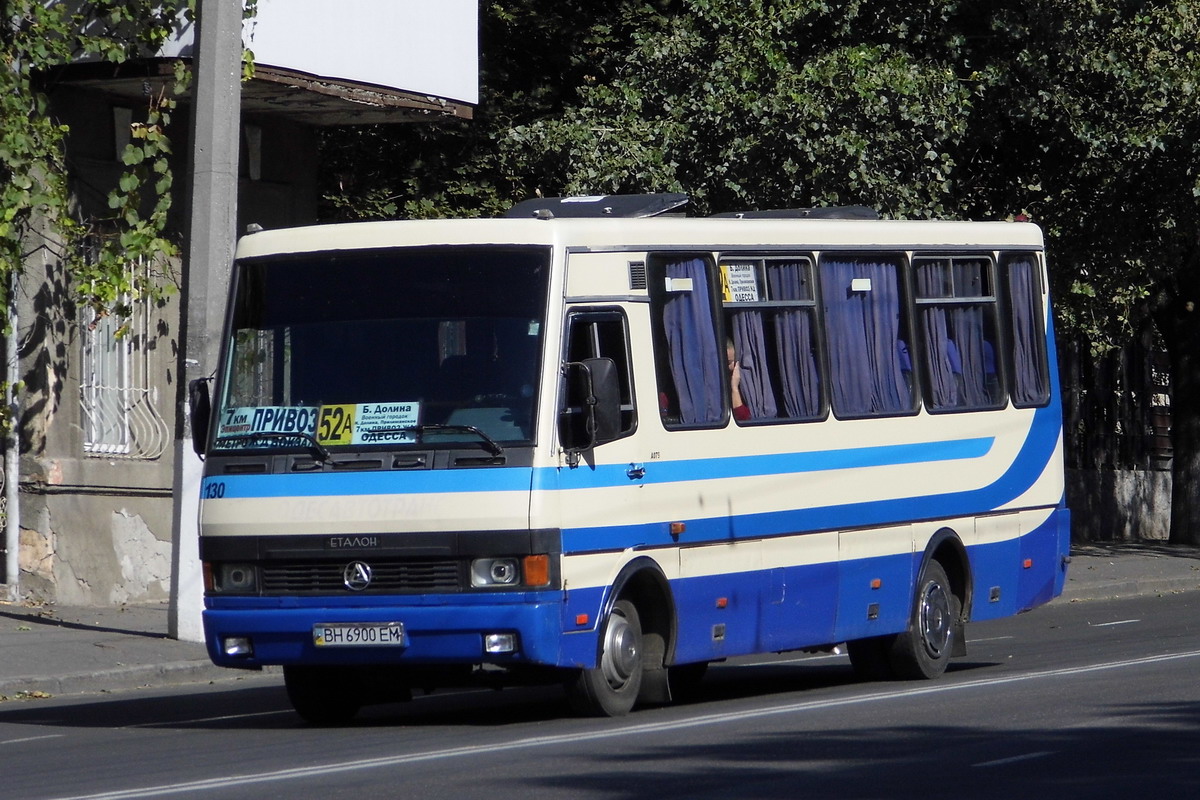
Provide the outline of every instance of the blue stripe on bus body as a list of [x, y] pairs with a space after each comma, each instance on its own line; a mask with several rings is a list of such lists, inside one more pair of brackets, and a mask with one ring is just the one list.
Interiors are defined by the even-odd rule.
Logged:
[[[640, 485], [820, 472], [865, 468], [896, 466], [982, 458], [989, 452], [994, 444], [994, 437], [978, 438], [797, 453], [785, 453], [756, 456], [732, 456], [668, 462], [652, 462], [638, 481]], [[588, 489], [630, 485], [629, 464], [539, 470], [535, 478], [535, 489], [556, 490]]]
[[412, 494], [434, 494], [454, 492], [476, 492], [529, 491], [531, 484], [531, 468], [477, 468], [479, 469], [329, 473], [310, 473], [279, 475], [225, 475], [206, 477], [202, 485], [202, 497], [214, 496], [210, 487], [216, 484], [224, 484], [222, 499], [276, 498], [281, 497], [315, 497]]
[[[936, 493], [920, 496], [742, 515], [654, 522], [623, 526], [603, 526], [563, 529], [562, 536], [564, 553], [624, 549], [641, 546], [657, 546], [774, 535], [978, 515], [989, 510], [1000, 508], [1026, 492], [1042, 474], [1057, 447], [1061, 429], [1058, 407], [1050, 406], [1036, 411], [1028, 436], [1008, 469], [993, 483], [980, 489], [949, 493]], [[673, 538], [669, 531], [670, 521], [686, 522], [686, 533]]]
[[[406, 471], [279, 475], [226, 475], [205, 478], [204, 485], [224, 483], [223, 499], [304, 496], [340, 496], [501, 491], [528, 491], [531, 485], [530, 469], [519, 468], [483, 468], [467, 470]], [[948, 441], [757, 456], [742, 456], [656, 463], [640, 483], [662, 484], [686, 481], [737, 478], [915, 464], [981, 458], [989, 452], [995, 440], [989, 437]], [[532, 471], [532, 487], [542, 491], [607, 488], [630, 484], [627, 464], [568, 469], [540, 468]]]

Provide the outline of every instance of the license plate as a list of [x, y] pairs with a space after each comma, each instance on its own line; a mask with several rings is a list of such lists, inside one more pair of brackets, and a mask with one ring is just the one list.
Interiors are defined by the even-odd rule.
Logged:
[[384, 623], [330, 623], [314, 625], [312, 633], [314, 644], [318, 647], [333, 647], [346, 646], [361, 647], [402, 646], [406, 645], [403, 622], [386, 622]]

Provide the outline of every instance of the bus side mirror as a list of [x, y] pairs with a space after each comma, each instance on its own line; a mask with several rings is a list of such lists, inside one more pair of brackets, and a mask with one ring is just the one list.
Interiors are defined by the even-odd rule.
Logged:
[[210, 378], [200, 378], [190, 382], [188, 387], [189, 409], [189, 420], [192, 433], [192, 440], [193, 448], [197, 455], [203, 456], [208, 438], [211, 414], [211, 401], [208, 383]]
[[563, 368], [567, 386], [565, 407], [560, 411], [560, 429], [565, 451], [576, 454], [619, 438], [621, 426], [620, 391], [616, 363], [610, 358], [592, 358], [577, 362], [566, 362]]

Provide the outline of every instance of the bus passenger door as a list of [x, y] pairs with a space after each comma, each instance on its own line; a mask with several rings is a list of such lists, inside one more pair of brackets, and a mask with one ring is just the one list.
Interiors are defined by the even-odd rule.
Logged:
[[566, 490], [561, 510], [564, 528], [582, 532], [574, 539], [580, 550], [625, 550], [645, 543], [639, 537], [639, 491], [643, 486], [646, 472], [645, 455], [635, 435], [638, 413], [634, 399], [627, 317], [621, 307], [584, 307], [568, 310], [558, 417], [558, 434], [568, 468], [560, 470], [559, 490]]

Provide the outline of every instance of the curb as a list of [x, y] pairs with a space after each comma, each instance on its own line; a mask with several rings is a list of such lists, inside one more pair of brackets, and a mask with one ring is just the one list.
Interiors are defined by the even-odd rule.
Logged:
[[235, 670], [217, 666], [207, 661], [184, 661], [159, 664], [150, 664], [55, 676], [17, 676], [10, 678], [0, 678], [0, 700], [42, 695], [55, 696], [85, 695], [194, 684], [234, 681], [250, 676], [282, 674], [281, 667], [268, 667], [260, 671]]
[[1073, 588], [1069, 582], [1060, 596], [1051, 603], [1095, 601], [1141, 596], [1158, 595], [1200, 590], [1200, 577], [1188, 577], [1190, 578], [1132, 579], [1082, 585]]

